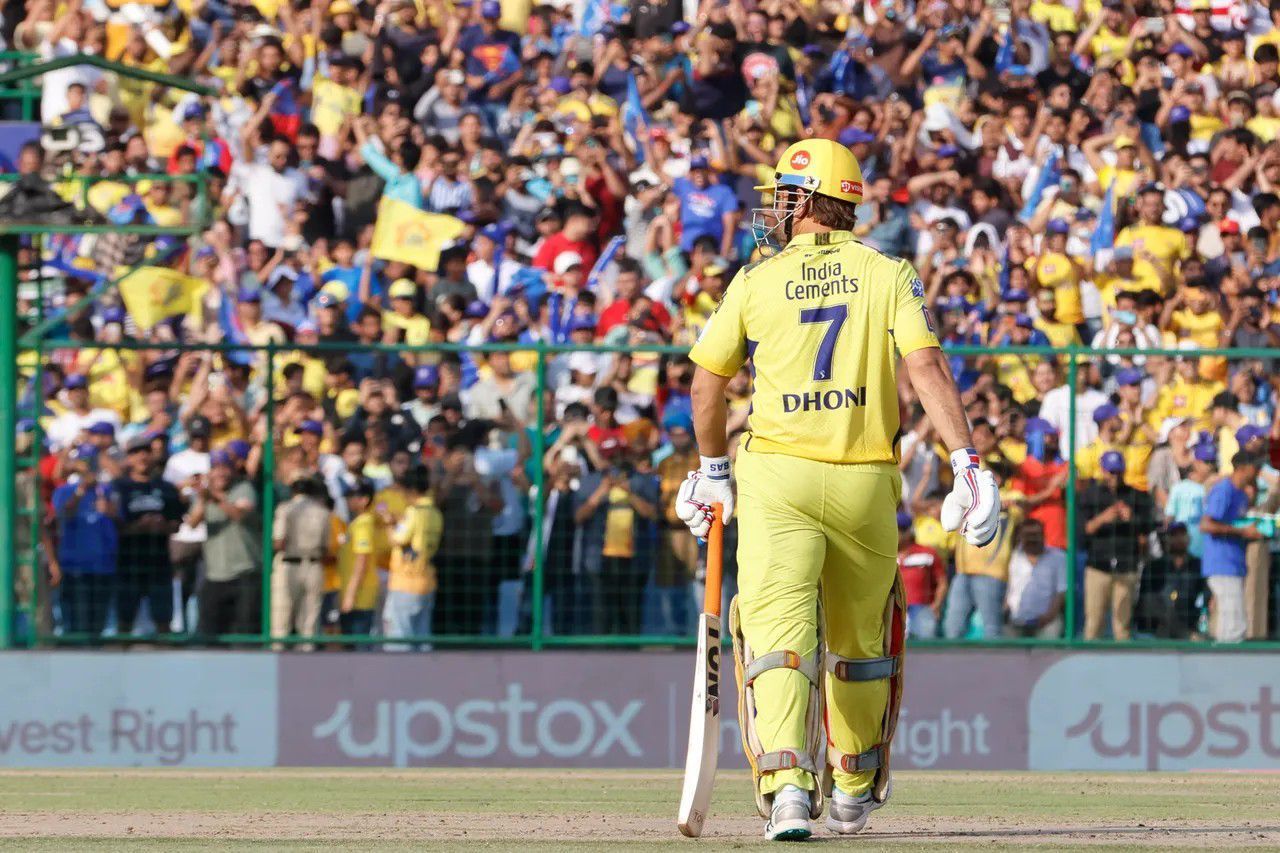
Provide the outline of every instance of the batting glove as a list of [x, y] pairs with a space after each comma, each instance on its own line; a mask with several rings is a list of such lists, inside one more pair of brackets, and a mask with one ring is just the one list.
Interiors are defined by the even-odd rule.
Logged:
[[968, 448], [954, 451], [951, 458], [954, 477], [953, 489], [944, 500], [941, 512], [941, 523], [946, 531], [959, 531], [969, 544], [980, 548], [988, 544], [994, 539], [998, 529], [1001, 504], [997, 486], [993, 473], [979, 468], [979, 458], [975, 450]]
[[678, 490], [676, 501], [676, 513], [695, 536], [701, 539], [706, 537], [714, 519], [713, 505], [717, 503], [722, 505], [721, 519], [726, 525], [732, 516], [734, 508], [733, 483], [729, 458], [725, 457], [701, 457], [701, 470], [691, 472]]

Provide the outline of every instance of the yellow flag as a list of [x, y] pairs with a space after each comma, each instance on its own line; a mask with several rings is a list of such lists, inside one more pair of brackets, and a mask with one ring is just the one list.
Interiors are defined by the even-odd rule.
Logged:
[[129, 313], [139, 328], [145, 330], [170, 317], [191, 313], [197, 309], [201, 296], [208, 285], [205, 281], [168, 268], [147, 266], [139, 268], [127, 274], [119, 283], [119, 291]]
[[444, 245], [459, 236], [466, 227], [461, 220], [447, 215], [426, 213], [405, 202], [384, 197], [380, 202], [371, 248], [372, 255], [377, 258], [408, 263], [420, 269], [433, 270], [437, 268], [441, 251]]

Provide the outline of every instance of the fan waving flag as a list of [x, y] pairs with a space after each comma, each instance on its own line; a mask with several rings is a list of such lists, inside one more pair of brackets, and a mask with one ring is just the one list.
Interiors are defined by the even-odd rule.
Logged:
[[420, 269], [433, 271], [437, 268], [441, 251], [446, 244], [463, 233], [465, 225], [461, 220], [447, 215], [426, 213], [405, 202], [385, 197], [380, 201], [370, 253], [377, 258], [408, 263]]
[[634, 73], [628, 71], [626, 97], [622, 109], [624, 130], [631, 141], [639, 164], [644, 164], [643, 148], [640, 142], [640, 134], [650, 126], [650, 119], [643, 105]]
[[121, 279], [118, 285], [120, 294], [130, 315], [140, 329], [147, 330], [168, 318], [191, 313], [200, 306], [200, 296], [208, 286], [204, 280], [165, 267], [145, 266], [136, 269]]
[[1030, 220], [1034, 215], [1041, 202], [1045, 190], [1051, 183], [1056, 184], [1058, 180], [1058, 155], [1056, 150], [1047, 157], [1039, 172], [1032, 191], [1028, 196], [1019, 216], [1024, 222]]

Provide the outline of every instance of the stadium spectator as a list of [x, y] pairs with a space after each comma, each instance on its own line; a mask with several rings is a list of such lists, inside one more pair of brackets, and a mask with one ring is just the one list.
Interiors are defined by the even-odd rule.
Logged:
[[1263, 538], [1255, 523], [1243, 523], [1251, 503], [1250, 492], [1255, 490], [1259, 465], [1256, 459], [1239, 451], [1232, 460], [1233, 468], [1231, 475], [1218, 480], [1208, 491], [1201, 526], [1204, 536], [1202, 570], [1214, 599], [1214, 617], [1211, 633], [1216, 642], [1236, 643], [1245, 640], [1247, 630], [1244, 584], [1247, 572], [1245, 557], [1246, 543]]
[[170, 537], [177, 532], [185, 508], [176, 488], [157, 473], [151, 442], [146, 436], [137, 436], [127, 446], [126, 473], [111, 484], [119, 502], [118, 530], [117, 613], [117, 631], [122, 634], [132, 634], [139, 605], [145, 598], [156, 632], [168, 634], [173, 614], [173, 586], [174, 574], [170, 552]]
[[1100, 456], [1100, 476], [1085, 488], [1079, 501], [1087, 564], [1084, 580], [1085, 619], [1084, 638], [1099, 639], [1108, 623], [1113, 639], [1130, 640], [1137, 581], [1145, 561], [1147, 535], [1156, 527], [1154, 508], [1148, 495], [1124, 483], [1126, 466], [1124, 454], [1117, 450], [1108, 450]]
[[261, 526], [257, 493], [250, 483], [240, 477], [227, 451], [216, 451], [211, 455], [208, 481], [199, 490], [185, 521], [191, 528], [206, 524], [207, 537], [203, 545], [204, 578], [199, 590], [199, 616], [197, 632], [207, 638], [223, 634], [250, 634], [258, 632], [261, 619], [261, 573], [262, 567]]
[[1163, 555], [1151, 561], [1143, 571], [1138, 601], [1139, 625], [1159, 638], [1188, 639], [1197, 631], [1200, 604], [1205, 588], [1200, 559], [1190, 552], [1190, 528], [1184, 522], [1176, 521], [1169, 525], [1163, 538]]
[[[431, 495], [431, 478], [426, 466], [417, 465], [405, 477], [406, 497], [410, 500], [398, 520], [383, 503], [374, 508], [381, 523], [391, 531], [392, 551], [388, 576], [386, 602], [383, 612], [383, 632], [388, 639], [421, 638], [433, 633], [433, 616], [437, 586], [437, 573], [433, 562], [442, 537], [444, 520]], [[402, 643], [389, 643], [383, 646], [387, 651], [405, 651], [411, 647]]]
[[64, 462], [66, 482], [54, 491], [51, 502], [58, 524], [59, 545], [57, 558], [61, 571], [61, 597], [64, 625], [69, 634], [88, 634], [90, 638], [99, 636], [104, 629], [108, 612], [115, 598], [118, 544], [117, 520], [119, 515], [118, 499], [111, 487], [97, 480], [97, 448], [90, 444], [82, 444], [70, 450]]
[[929, 639], [935, 638], [947, 591], [946, 567], [935, 549], [916, 543], [910, 514], [900, 511], [897, 515], [899, 544], [897, 557], [898, 569], [903, 581], [907, 605], [907, 632], [910, 637]]
[[1012, 636], [1054, 638], [1060, 637], [1063, 629], [1063, 611], [1067, 586], [1067, 566], [1063, 550], [1046, 546], [1043, 525], [1038, 519], [1026, 518], [1019, 528], [1016, 547], [1013, 551], [1009, 564], [1009, 579], [1005, 601], [1007, 612], [1006, 633]]

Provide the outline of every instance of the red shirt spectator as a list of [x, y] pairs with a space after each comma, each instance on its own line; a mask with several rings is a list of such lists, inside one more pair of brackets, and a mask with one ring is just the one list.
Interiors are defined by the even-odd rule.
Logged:
[[591, 270], [599, 256], [599, 252], [595, 239], [592, 217], [584, 208], [572, 208], [566, 213], [562, 231], [547, 237], [533, 258], [532, 265], [543, 270], [552, 270], [556, 259], [561, 253], [572, 252], [581, 256], [584, 270]]
[[[626, 324], [629, 320], [631, 309], [635, 301], [643, 296], [643, 285], [639, 263], [630, 258], [622, 258], [617, 262], [618, 270], [614, 285], [616, 297], [604, 310], [599, 317], [596, 333], [598, 338], [602, 338], [615, 326]], [[663, 330], [670, 329], [671, 317], [666, 307], [659, 302], [653, 301], [649, 311]]]
[[912, 542], [898, 549], [897, 562], [903, 581], [908, 606], [916, 605], [933, 606], [938, 589], [946, 579], [946, 567], [937, 551], [927, 546]]
[[[1066, 549], [1066, 517], [1063, 488], [1060, 481], [1067, 470], [1066, 463], [1051, 456], [1051, 461], [1043, 462], [1029, 455], [1018, 468], [1012, 483], [1014, 489], [1030, 497], [1027, 517], [1038, 519], [1043, 525], [1046, 545], [1055, 548]], [[1039, 501], [1035, 501], [1035, 497], [1045, 492]]]

